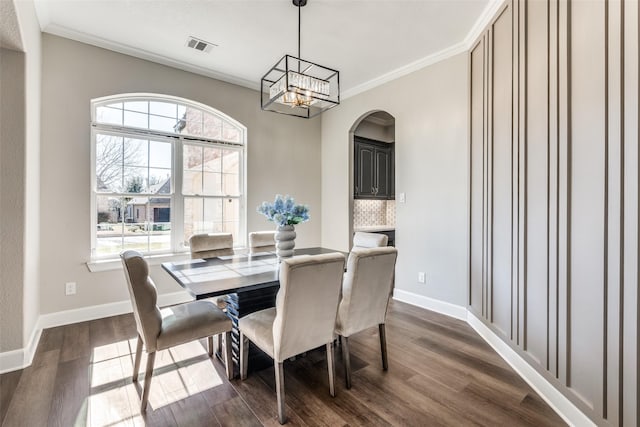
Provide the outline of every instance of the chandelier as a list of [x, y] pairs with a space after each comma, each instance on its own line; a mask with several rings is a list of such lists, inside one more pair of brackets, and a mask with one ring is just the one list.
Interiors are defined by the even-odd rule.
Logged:
[[301, 59], [300, 50], [301, 16], [301, 7], [306, 6], [307, 0], [291, 0], [298, 9], [298, 58], [287, 54], [279, 60], [261, 79], [261, 106], [262, 110], [275, 112], [305, 118], [311, 118], [335, 106], [340, 103], [339, 84], [339, 72], [312, 62]]

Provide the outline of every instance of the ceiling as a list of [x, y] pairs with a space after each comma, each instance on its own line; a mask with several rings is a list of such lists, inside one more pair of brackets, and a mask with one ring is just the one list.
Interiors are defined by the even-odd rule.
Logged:
[[[54, 34], [249, 87], [257, 90], [262, 75], [286, 53], [297, 56], [297, 8], [288, 0], [36, 0], [35, 5], [42, 31]], [[302, 10], [301, 58], [341, 71], [340, 82], [343, 98], [420, 68], [438, 59], [467, 49], [488, 17], [495, 11], [497, 0], [310, 0]], [[189, 35], [217, 45], [207, 54], [185, 46]]]

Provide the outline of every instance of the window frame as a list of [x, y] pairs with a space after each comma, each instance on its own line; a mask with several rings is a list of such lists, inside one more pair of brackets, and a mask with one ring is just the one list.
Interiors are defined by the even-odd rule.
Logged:
[[[218, 110], [204, 104], [175, 96], [146, 93], [132, 93], [115, 95], [92, 99], [90, 106], [91, 116], [90, 191], [91, 229], [90, 263], [117, 260], [117, 254], [100, 255], [96, 253], [98, 240], [97, 233], [98, 222], [97, 209], [97, 197], [102, 195], [119, 197], [116, 192], [98, 192], [96, 174], [97, 138], [98, 134], [110, 134], [122, 137], [141, 138], [171, 143], [172, 160], [171, 165], [171, 192], [160, 196], [169, 198], [171, 211], [170, 218], [171, 228], [169, 249], [156, 251], [143, 251], [144, 256], [182, 255], [189, 251], [184, 238], [184, 200], [189, 197], [198, 197], [218, 199], [236, 198], [239, 202], [238, 236], [234, 236], [234, 247], [246, 247], [247, 212], [247, 128], [236, 120]], [[177, 104], [193, 108], [221, 119], [223, 123], [228, 122], [240, 131], [240, 142], [231, 142], [199, 136], [185, 135], [129, 126], [97, 123], [96, 116], [98, 107], [116, 103], [137, 102], [137, 101], [164, 102]], [[185, 143], [200, 145], [238, 151], [240, 156], [239, 169], [239, 195], [202, 195], [184, 194], [183, 189], [183, 148]], [[136, 193], [136, 197], [151, 197], [156, 194], [144, 193]]]

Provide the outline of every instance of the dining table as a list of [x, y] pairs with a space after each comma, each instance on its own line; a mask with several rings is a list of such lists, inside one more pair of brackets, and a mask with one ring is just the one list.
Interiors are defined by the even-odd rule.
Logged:
[[[226, 315], [232, 320], [233, 326], [231, 335], [232, 355], [235, 376], [239, 375], [240, 339], [237, 320], [251, 313], [275, 306], [275, 301], [279, 286], [279, 271], [280, 261], [275, 252], [250, 252], [241, 250], [232, 255], [203, 259], [195, 259], [162, 263], [162, 268], [182, 287], [197, 300], [226, 295]], [[249, 370], [262, 369], [272, 365], [271, 359], [251, 342], [249, 352]], [[337, 252], [343, 252], [321, 247], [295, 249], [294, 257], [314, 255]]]

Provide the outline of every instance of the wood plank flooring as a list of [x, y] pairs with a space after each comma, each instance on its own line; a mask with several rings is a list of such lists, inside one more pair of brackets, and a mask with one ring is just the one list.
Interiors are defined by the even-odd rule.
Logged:
[[[565, 425], [560, 417], [464, 322], [395, 301], [391, 305], [387, 321], [389, 372], [382, 371], [377, 327], [350, 338], [353, 374], [351, 390], [345, 390], [340, 348], [336, 348], [337, 374], [337, 397], [330, 398], [324, 351], [319, 350], [285, 363], [286, 408], [290, 426], [390, 426], [554, 426]], [[149, 400], [149, 410], [142, 416], [139, 411], [140, 386], [131, 382], [136, 339], [133, 315], [124, 315], [44, 330], [33, 364], [29, 368], [0, 376], [0, 418], [3, 426], [197, 426], [278, 426], [274, 371], [270, 368], [250, 375], [245, 381], [225, 379], [224, 368], [218, 360], [207, 358], [206, 341], [187, 344], [158, 354]]]

